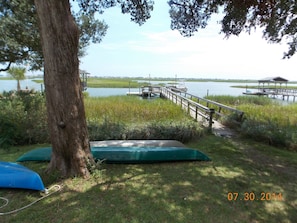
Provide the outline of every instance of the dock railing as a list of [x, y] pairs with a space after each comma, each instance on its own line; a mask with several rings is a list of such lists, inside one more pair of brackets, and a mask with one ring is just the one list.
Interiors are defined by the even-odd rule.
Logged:
[[213, 116], [215, 112], [213, 108], [209, 108], [194, 101], [184, 96], [179, 93], [174, 92], [168, 88], [162, 86], [161, 91], [161, 97], [164, 97], [172, 101], [176, 104], [181, 106], [182, 108], [183, 109], [187, 111], [187, 113], [197, 121], [202, 121], [206, 120], [208, 123], [208, 128], [210, 129], [212, 128], [213, 120]]
[[185, 97], [189, 98], [189, 99], [197, 101], [198, 103], [202, 103], [206, 104], [206, 107], [211, 107], [215, 109], [215, 114], [220, 117], [226, 116], [227, 115], [231, 113], [236, 113], [238, 116], [238, 121], [242, 121], [244, 113], [244, 112], [233, 107], [228, 106], [214, 101], [203, 98], [187, 93], [185, 93]]
[[163, 87], [161, 92], [162, 96], [167, 98], [177, 104], [181, 105], [183, 109], [187, 110], [190, 115], [198, 121], [198, 118], [201, 117], [206, 120], [207, 120], [209, 124], [209, 128], [212, 128], [212, 124], [215, 117], [214, 116], [222, 117], [233, 113], [237, 114], [237, 121], [242, 121], [244, 113], [243, 111], [237, 109], [217, 102], [199, 97], [185, 92], [176, 93], [165, 87]]

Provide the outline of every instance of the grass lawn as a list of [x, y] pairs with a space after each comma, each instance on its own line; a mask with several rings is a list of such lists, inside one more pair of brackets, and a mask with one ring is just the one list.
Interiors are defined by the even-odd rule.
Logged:
[[[46, 163], [24, 163], [30, 168], [40, 173], [47, 187], [59, 183], [63, 188], [58, 192], [34, 205], [16, 214], [0, 216], [0, 222], [4, 223], [9, 222], [28, 222], [32, 223], [36, 222], [109, 222], [120, 223], [125, 222], [134, 223], [159, 222], [166, 223], [227, 222], [253, 223], [260, 222], [296, 222], [297, 216], [297, 153], [290, 152], [253, 142], [236, 139], [227, 139], [208, 135], [197, 141], [189, 143], [189, 147], [197, 148], [212, 158], [213, 162], [186, 162], [136, 165], [102, 164], [99, 170], [95, 171], [91, 179], [85, 180], [79, 178], [59, 180], [53, 175], [44, 174]], [[40, 197], [39, 192], [20, 190], [0, 189], [0, 197], [7, 197], [10, 201], [9, 205], [1, 209], [0, 212], [4, 212], [19, 208]], [[19, 156], [34, 147], [16, 147], [8, 151], [0, 150], [0, 156], [2, 161], [14, 161]], [[264, 197], [269, 199], [273, 193], [281, 196], [272, 196], [271, 200], [260, 200]], [[228, 200], [228, 193], [232, 193], [233, 197], [231, 201]], [[245, 202], [244, 192], [250, 195]], [[238, 197], [234, 200], [237, 193]]]

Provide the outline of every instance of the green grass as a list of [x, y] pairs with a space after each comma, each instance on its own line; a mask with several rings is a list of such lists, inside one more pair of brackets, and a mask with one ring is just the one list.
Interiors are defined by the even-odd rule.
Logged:
[[[99, 170], [95, 171], [91, 178], [87, 180], [78, 178], [59, 180], [55, 177], [44, 173], [46, 163], [25, 163], [25, 165], [39, 172], [47, 186], [58, 184], [62, 185], [62, 190], [45, 199], [25, 210], [9, 216], [0, 216], [0, 221], [4, 223], [12, 222], [16, 223], [23, 222], [108, 222], [114, 223], [125, 222], [143, 223], [148, 222], [188, 223], [197, 222], [229, 222], [273, 222], [294, 222], [297, 218], [296, 206], [297, 202], [296, 174], [297, 168], [297, 153], [282, 151], [262, 144], [246, 141], [230, 140], [209, 135], [197, 141], [192, 141], [188, 146], [197, 148], [211, 157], [213, 162], [188, 162], [136, 165], [112, 165], [102, 164]], [[40, 197], [38, 192], [21, 190], [1, 189], [0, 196], [10, 199], [10, 205], [4, 208], [0, 212], [9, 211], [23, 206]], [[241, 200], [245, 192], [254, 192], [259, 199], [261, 192], [270, 193], [281, 193], [284, 200], [262, 201], [258, 200], [250, 201]], [[21, 154], [33, 147], [19, 147], [6, 151], [0, 150], [1, 160], [13, 161]], [[229, 201], [226, 196], [230, 192], [240, 194], [236, 201]]]

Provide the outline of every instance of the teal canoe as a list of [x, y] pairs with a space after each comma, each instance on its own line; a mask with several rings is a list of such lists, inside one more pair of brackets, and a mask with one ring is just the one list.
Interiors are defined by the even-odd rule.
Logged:
[[[107, 163], [151, 163], [162, 162], [185, 161], [210, 161], [211, 159], [206, 155], [199, 151], [195, 149], [180, 147], [122, 147], [91, 147], [92, 154], [96, 160], [102, 160]], [[45, 148], [41, 148], [35, 149], [26, 153], [17, 159], [17, 162], [32, 161], [50, 161], [52, 152], [51, 146]]]

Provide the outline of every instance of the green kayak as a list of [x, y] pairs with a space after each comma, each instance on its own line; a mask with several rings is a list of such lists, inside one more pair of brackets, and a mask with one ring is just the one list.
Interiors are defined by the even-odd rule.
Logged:
[[[186, 148], [182, 147], [124, 147], [91, 147], [92, 153], [95, 159], [102, 160], [107, 163], [151, 163], [162, 162], [185, 161], [210, 161], [211, 159], [207, 156], [199, 151], [195, 149]], [[50, 161], [52, 150], [50, 146], [45, 148], [41, 148], [35, 149], [26, 153], [17, 159], [17, 162], [32, 161]]]

